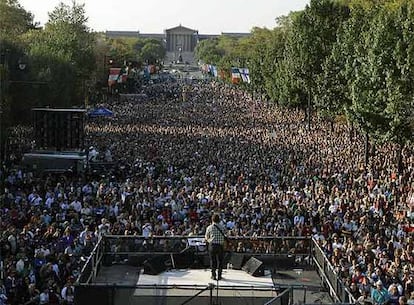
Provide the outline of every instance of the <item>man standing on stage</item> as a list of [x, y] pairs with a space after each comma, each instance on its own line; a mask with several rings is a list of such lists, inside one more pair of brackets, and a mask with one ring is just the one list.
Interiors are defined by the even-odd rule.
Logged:
[[[224, 227], [220, 223], [220, 218], [219, 214], [213, 214], [212, 219], [212, 224], [207, 227], [205, 235], [205, 239], [208, 244], [208, 248], [210, 257], [210, 263], [212, 275], [211, 278], [214, 280], [219, 279], [217, 280], [222, 280], [222, 274], [224, 255], [224, 245], [226, 238], [225, 231]], [[216, 270], [218, 270], [218, 278], [216, 278]]]

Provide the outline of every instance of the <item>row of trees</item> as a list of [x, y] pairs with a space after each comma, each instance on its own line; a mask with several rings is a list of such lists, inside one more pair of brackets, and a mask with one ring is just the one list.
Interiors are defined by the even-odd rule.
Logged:
[[154, 63], [162, 60], [165, 56], [165, 48], [160, 41], [151, 39], [130, 38], [114, 39], [107, 38], [104, 33], [97, 33], [88, 28], [84, 5], [77, 4], [74, 0], [71, 5], [61, 3], [50, 13], [48, 21], [42, 29], [33, 22], [33, 16], [22, 7], [17, 0], [0, 0], [0, 99], [3, 115], [3, 123], [7, 126], [18, 123], [30, 122], [30, 109], [34, 106], [69, 107], [76, 106], [83, 106], [89, 91], [101, 89], [106, 83], [108, 70], [111, 66], [120, 67], [126, 62], [134, 62], [137, 66], [141, 63]]
[[292, 13], [288, 16], [277, 19], [277, 26], [273, 29], [254, 28], [250, 36], [239, 40], [224, 37], [200, 42], [196, 50], [198, 58], [207, 63], [215, 64], [224, 70], [232, 66], [249, 67], [252, 82], [250, 88], [257, 92], [266, 94], [269, 99], [282, 105], [300, 107], [307, 109], [309, 125], [311, 111], [333, 121], [338, 116], [343, 116], [352, 124], [356, 124], [375, 141], [391, 141], [402, 146], [413, 138], [414, 116], [414, 0], [311, 0], [309, 5], [302, 11]]

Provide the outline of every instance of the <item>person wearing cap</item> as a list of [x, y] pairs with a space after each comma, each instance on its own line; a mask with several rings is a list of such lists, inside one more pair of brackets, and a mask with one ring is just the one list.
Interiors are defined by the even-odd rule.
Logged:
[[382, 280], [381, 282], [380, 280], [375, 283], [375, 288], [372, 288], [371, 293], [371, 297], [373, 301], [374, 305], [387, 305], [390, 300], [390, 296], [388, 291], [383, 285]]
[[[209, 254], [210, 258], [211, 274], [211, 279], [216, 280], [222, 280], [222, 273], [224, 257], [224, 244], [227, 237], [225, 231], [224, 227], [220, 223], [220, 218], [219, 214], [215, 213], [212, 217], [212, 223], [207, 227], [205, 235], [205, 239], [208, 244]], [[216, 269], [218, 272], [218, 276], [216, 279]]]

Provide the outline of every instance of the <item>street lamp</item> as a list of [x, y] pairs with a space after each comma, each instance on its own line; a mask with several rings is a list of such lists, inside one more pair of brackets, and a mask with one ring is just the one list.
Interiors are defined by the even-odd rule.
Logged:
[[18, 67], [20, 71], [24, 71], [25, 70], [27, 65], [25, 60], [21, 58], [18, 61]]

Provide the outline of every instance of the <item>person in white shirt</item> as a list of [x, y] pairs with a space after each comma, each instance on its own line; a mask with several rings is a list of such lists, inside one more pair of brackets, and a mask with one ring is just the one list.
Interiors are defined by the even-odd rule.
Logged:
[[79, 242], [81, 245], [85, 245], [85, 242], [88, 234], [91, 235], [92, 233], [89, 228], [89, 225], [86, 225], [84, 229], [79, 235]]
[[81, 210], [82, 208], [82, 203], [76, 198], [75, 200], [71, 202], [70, 207], [73, 208], [78, 214]]
[[99, 153], [92, 145], [89, 149], [88, 158], [88, 160], [93, 162], [97, 161], [97, 160]]
[[102, 224], [98, 225], [98, 229], [99, 235], [104, 235], [109, 233], [110, 231], [110, 223], [104, 218], [101, 219], [101, 223]]
[[338, 249], [342, 249], [343, 247], [343, 245], [339, 239], [340, 238], [336, 235], [334, 235], [333, 238], [334, 242], [333, 240], [332, 246], [333, 250], [334, 250], [338, 248]]
[[147, 238], [151, 236], [152, 234], [152, 227], [150, 223], [147, 223], [143, 225], [142, 229], [142, 233], [143, 237]]
[[24, 270], [25, 264], [23, 258], [21, 258], [17, 261], [16, 266], [16, 270], [18, 274], [22, 274]]
[[40, 305], [44, 305], [49, 304], [49, 292], [47, 288], [45, 288], [43, 292], [40, 294], [39, 303]]
[[45, 200], [45, 205], [47, 209], [51, 209], [52, 206], [55, 200], [55, 197], [53, 193], [51, 193], [51, 195], [47, 197], [46, 202]]
[[67, 283], [62, 289], [61, 294], [62, 299], [66, 302], [67, 305], [71, 305], [74, 304], [74, 287], [71, 283]]

